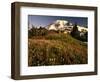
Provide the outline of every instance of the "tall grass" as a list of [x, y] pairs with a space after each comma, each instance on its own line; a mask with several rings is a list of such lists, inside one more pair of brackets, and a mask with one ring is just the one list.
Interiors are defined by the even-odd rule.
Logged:
[[29, 54], [28, 57], [28, 65], [31, 66], [40, 66], [47, 65], [45, 66], [50, 65], [62, 65], [77, 64], [87, 64], [88, 59], [87, 56], [88, 58], [87, 53], [87, 44], [84, 43], [76, 39], [75, 39], [69, 35], [67, 35], [62, 33], [60, 34], [49, 34], [45, 36], [43, 36], [43, 39], [35, 39], [35, 37], [29, 39], [28, 42], [28, 51], [29, 49], [28, 54]]

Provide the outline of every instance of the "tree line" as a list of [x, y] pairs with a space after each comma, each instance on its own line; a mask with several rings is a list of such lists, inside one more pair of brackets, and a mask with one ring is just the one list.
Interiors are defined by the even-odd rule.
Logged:
[[[45, 28], [41, 26], [38, 28], [37, 28], [33, 26], [32, 27], [29, 31], [28, 29], [28, 37], [30, 38], [34, 36], [44, 36], [48, 34], [49, 33], [51, 32]], [[78, 31], [78, 28], [76, 22], [73, 27], [73, 29], [70, 35], [75, 38], [79, 40], [87, 42], [88, 38], [88, 32], [84, 32], [84, 29], [82, 32]], [[60, 32], [60, 30], [57, 31], [53, 30], [52, 31], [56, 33], [60, 33], [63, 31]]]

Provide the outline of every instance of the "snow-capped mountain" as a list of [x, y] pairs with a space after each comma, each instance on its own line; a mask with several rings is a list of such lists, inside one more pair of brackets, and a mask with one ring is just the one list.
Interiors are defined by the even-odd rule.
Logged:
[[82, 31], [82, 29], [88, 31], [88, 28], [81, 26], [77, 25], [78, 29], [78, 31]]
[[57, 20], [55, 21], [51, 24], [46, 27], [48, 30], [65, 30], [68, 26], [72, 26], [72, 23], [67, 22], [69, 21], [63, 20]]
[[[65, 30], [72, 31], [73, 27], [73, 24], [71, 22], [64, 20], [57, 20], [55, 21], [51, 24], [45, 27], [49, 30], [63, 30], [61, 31]], [[88, 31], [88, 28], [87, 28], [77, 25], [79, 31], [84, 30]]]

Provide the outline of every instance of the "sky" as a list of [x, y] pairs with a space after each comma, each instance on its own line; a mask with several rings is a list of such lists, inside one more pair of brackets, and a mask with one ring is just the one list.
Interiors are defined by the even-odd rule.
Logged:
[[88, 22], [88, 18], [84, 17], [75, 17], [61, 16], [49, 16], [35, 15], [28, 15], [28, 25], [34, 25], [36, 27], [40, 27], [40, 26], [44, 27], [52, 23], [57, 20], [66, 20], [74, 24], [76, 23], [81, 26], [87, 26]]

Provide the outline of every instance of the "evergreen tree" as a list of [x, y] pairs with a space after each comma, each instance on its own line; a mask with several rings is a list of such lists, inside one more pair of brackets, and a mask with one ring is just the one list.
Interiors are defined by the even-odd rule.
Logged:
[[73, 25], [73, 29], [71, 33], [71, 35], [74, 36], [72, 37], [77, 36], [78, 32], [78, 30], [77, 23], [75, 23], [74, 27]]

